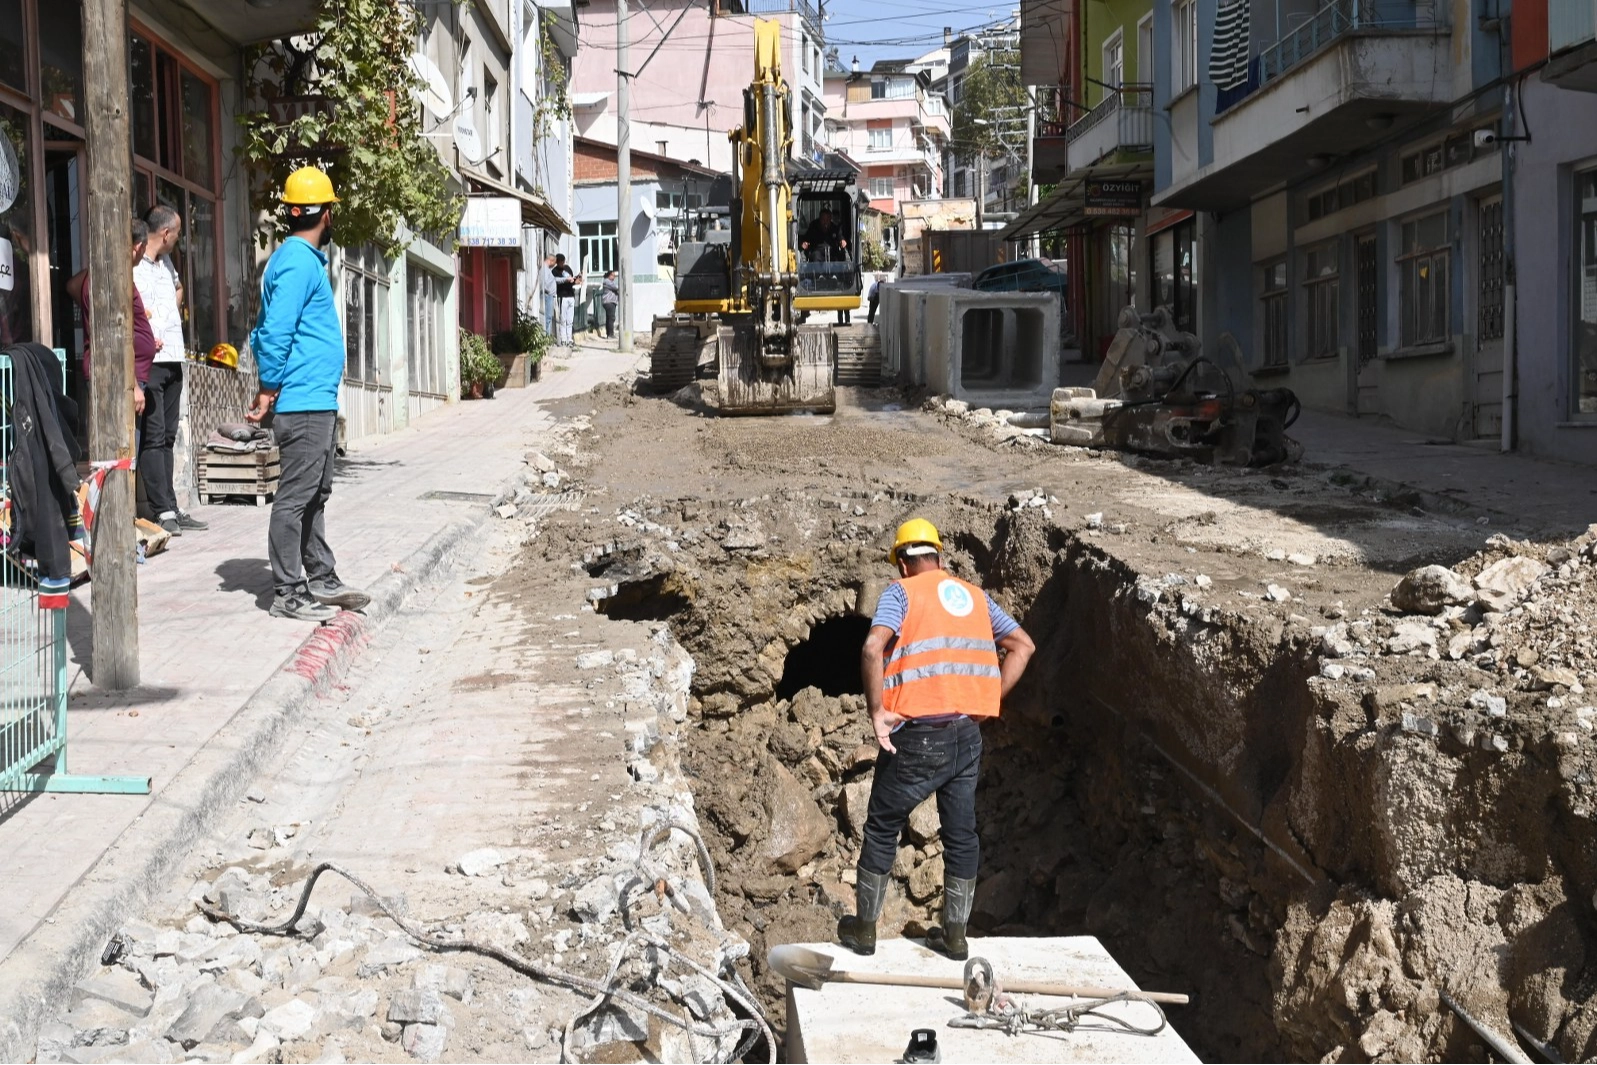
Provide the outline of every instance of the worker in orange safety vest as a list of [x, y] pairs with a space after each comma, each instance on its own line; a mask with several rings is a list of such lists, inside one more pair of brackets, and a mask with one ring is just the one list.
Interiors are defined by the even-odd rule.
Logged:
[[958, 960], [968, 957], [966, 928], [973, 905], [979, 854], [974, 801], [982, 749], [979, 720], [998, 717], [1001, 703], [1019, 679], [1036, 648], [1024, 630], [980, 588], [944, 571], [940, 534], [930, 522], [916, 517], [899, 526], [889, 557], [902, 576], [882, 593], [861, 655], [865, 693], [878, 750], [856, 882], [856, 914], [842, 918], [837, 932], [841, 943], [863, 955], [875, 952], [876, 928], [897, 850], [910, 813], [930, 795], [937, 794], [945, 867], [942, 925], [929, 931], [927, 945]]

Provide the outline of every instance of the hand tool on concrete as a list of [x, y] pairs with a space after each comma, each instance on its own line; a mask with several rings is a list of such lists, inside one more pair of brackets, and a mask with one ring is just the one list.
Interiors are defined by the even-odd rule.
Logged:
[[[967, 981], [961, 976], [931, 976], [870, 972], [834, 969], [834, 960], [831, 956], [794, 944], [774, 946], [768, 953], [768, 966], [791, 983], [818, 991], [827, 982], [919, 987], [965, 991]], [[1002, 990], [1014, 994], [1032, 994], [1065, 997], [1103, 998], [1124, 995], [1134, 1000], [1183, 1005], [1190, 1001], [1185, 994], [1070, 985], [1045, 981], [1019, 980], [1004, 983]]]

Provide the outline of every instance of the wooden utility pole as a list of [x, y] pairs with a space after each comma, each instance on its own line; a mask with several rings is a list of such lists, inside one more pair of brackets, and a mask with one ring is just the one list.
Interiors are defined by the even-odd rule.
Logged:
[[[84, 241], [89, 272], [91, 373], [89, 445], [91, 461], [131, 458], [134, 452], [133, 399], [134, 375], [131, 262], [131, 147], [128, 90], [126, 0], [82, 0], [84, 53], [84, 122], [87, 150], [88, 199]], [[93, 569], [91, 581], [93, 680], [102, 689], [125, 690], [139, 683], [135, 501], [131, 471], [111, 470], [105, 479], [93, 530]]]

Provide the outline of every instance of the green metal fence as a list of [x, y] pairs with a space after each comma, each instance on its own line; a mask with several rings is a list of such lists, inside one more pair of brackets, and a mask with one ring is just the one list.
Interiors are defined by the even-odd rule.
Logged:
[[[8, 551], [0, 562], [0, 791], [33, 791], [95, 793], [148, 794], [150, 778], [70, 775], [67, 761], [68, 705], [66, 609], [42, 609], [35, 571]], [[0, 493], [9, 501], [9, 463], [14, 442], [12, 417], [13, 369], [10, 358], [0, 353]], [[65, 354], [58, 349], [57, 353], [65, 373]]]

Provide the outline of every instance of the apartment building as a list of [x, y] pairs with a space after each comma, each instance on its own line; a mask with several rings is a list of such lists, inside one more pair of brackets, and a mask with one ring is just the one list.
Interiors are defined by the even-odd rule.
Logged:
[[876, 62], [869, 71], [830, 69], [825, 74], [826, 129], [831, 150], [845, 154], [863, 169], [860, 181], [873, 209], [896, 217], [902, 202], [941, 197], [943, 184], [943, 162], [950, 136], [949, 114], [942, 96], [931, 91], [932, 79], [929, 71], [912, 60], [885, 60]]

